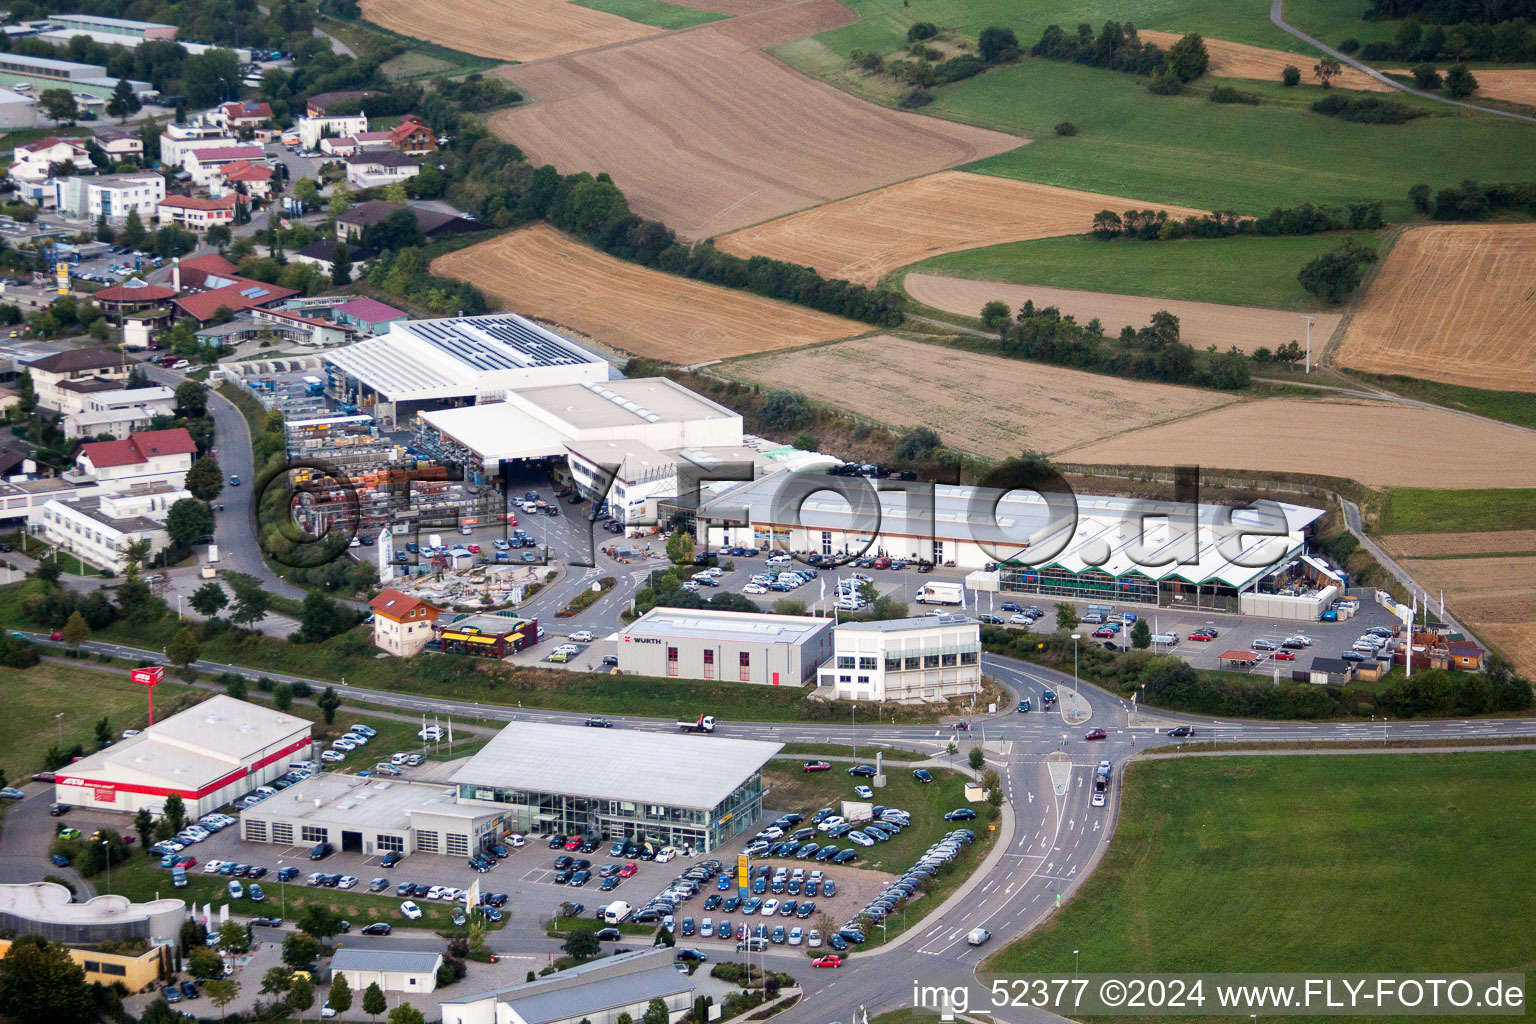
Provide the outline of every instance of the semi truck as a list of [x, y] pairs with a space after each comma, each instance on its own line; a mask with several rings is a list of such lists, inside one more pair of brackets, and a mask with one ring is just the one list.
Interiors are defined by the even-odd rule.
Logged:
[[676, 723], [680, 731], [688, 733], [712, 733], [715, 728], [715, 718], [711, 715], [700, 715], [695, 721], [680, 721]]
[[963, 587], [960, 583], [938, 582], [932, 582], [922, 585], [915, 599], [918, 604], [959, 605], [964, 604], [964, 594]]

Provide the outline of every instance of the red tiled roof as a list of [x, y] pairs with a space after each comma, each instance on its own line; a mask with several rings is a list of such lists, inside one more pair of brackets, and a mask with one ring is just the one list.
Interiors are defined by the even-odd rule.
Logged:
[[225, 166], [217, 172], [227, 181], [266, 181], [270, 180], [272, 169], [263, 164], [258, 164], [247, 161], [240, 161]]
[[397, 621], [404, 620], [414, 609], [423, 608], [428, 612], [428, 618], [433, 617], [441, 610], [419, 598], [412, 596], [391, 588], [387, 588], [368, 603], [375, 611]]
[[196, 450], [195, 443], [185, 428], [175, 428], [166, 430], [133, 433], [127, 440], [88, 443], [82, 446], [81, 454], [97, 469], [146, 463], [150, 457], [180, 454], [193, 454]]
[[180, 261], [181, 285], [186, 289], [202, 288], [209, 275], [232, 279], [236, 277], [237, 267], [218, 253], [210, 253], [205, 255]]
[[268, 119], [273, 115], [270, 105], [264, 102], [258, 103], [228, 103], [223, 105], [222, 109], [225, 116], [231, 119], [247, 119], [251, 118]]
[[233, 211], [236, 205], [237, 197], [232, 194], [216, 198], [203, 198], [180, 196], [169, 196], [158, 203], [158, 206], [207, 211], [226, 210]]
[[[176, 300], [175, 305], [185, 313], [201, 322], [211, 320], [221, 306], [236, 312], [246, 309], [266, 306], [297, 295], [298, 291], [235, 276], [233, 284], [202, 293], [184, 296]], [[261, 294], [245, 294], [254, 289], [259, 289]]]
[[65, 144], [82, 151], [85, 149], [84, 140], [77, 138], [61, 138], [50, 136], [44, 139], [17, 147], [28, 152], [38, 152], [60, 144]]
[[92, 294], [92, 298], [99, 302], [163, 301], [173, 298], [176, 293], [172, 288], [150, 285], [133, 286], [123, 285], [116, 285], [104, 288]]

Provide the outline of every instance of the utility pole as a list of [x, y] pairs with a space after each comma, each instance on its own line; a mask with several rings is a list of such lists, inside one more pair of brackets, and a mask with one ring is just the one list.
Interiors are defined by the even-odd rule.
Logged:
[[1311, 346], [1310, 342], [1311, 330], [1316, 317], [1308, 315], [1304, 317], [1307, 326], [1306, 341], [1306, 373], [1310, 375], [1311, 367]]

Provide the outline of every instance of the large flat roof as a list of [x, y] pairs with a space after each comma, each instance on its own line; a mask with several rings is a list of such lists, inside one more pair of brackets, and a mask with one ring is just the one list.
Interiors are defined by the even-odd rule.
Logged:
[[664, 377], [653, 377], [591, 383], [519, 389], [518, 399], [540, 409], [560, 420], [582, 428], [605, 428], [668, 421], [727, 418], [740, 418], [738, 414]]
[[[1223, 583], [1240, 588], [1263, 574], [1302, 542], [1300, 531], [1323, 514], [1321, 509], [1267, 500], [1252, 510], [1220, 505], [1192, 506], [1119, 497], [1075, 495], [1064, 512], [1033, 492], [933, 484], [931, 505], [925, 492], [868, 480], [879, 500], [878, 526], [869, 514], [856, 514], [837, 488], [858, 482], [814, 472], [775, 474], [734, 488], [702, 504], [699, 519], [874, 534], [913, 536], [953, 542], [976, 541], [990, 546], [996, 560], [1043, 568], [1054, 565], [1077, 573], [1093, 567], [1115, 577], [1137, 572], [1149, 578]], [[806, 494], [805, 483], [825, 482], [826, 489], [809, 493], [803, 500], [779, 498], [789, 480], [797, 487], [782, 494]], [[1249, 535], [1222, 540], [1236, 528], [1253, 530]]]
[[474, 371], [487, 371], [604, 362], [596, 356], [580, 348], [569, 340], [521, 316], [507, 313], [482, 316], [397, 322], [390, 333], [400, 332], [417, 338]]
[[557, 428], [536, 418], [523, 409], [506, 402], [491, 402], [470, 406], [421, 412], [424, 421], [487, 461], [541, 458], [563, 454], [572, 437]]
[[798, 645], [803, 644], [832, 624], [832, 619], [823, 617], [655, 607], [621, 632], [621, 644], [633, 637], [678, 638]]
[[73, 902], [72, 894], [63, 886], [50, 881], [16, 884], [0, 884], [0, 914], [10, 914], [29, 920], [64, 925], [103, 925], [141, 921], [152, 915], [186, 907], [183, 900], [171, 898], [135, 903], [120, 895], [98, 895], [80, 903]]
[[[530, 1024], [598, 1014], [605, 1009], [691, 989], [690, 975], [674, 970], [669, 949], [653, 947], [595, 959], [560, 972], [501, 989], [446, 997], [441, 1003], [458, 1005], [493, 1000], [505, 1002]], [[648, 978], [638, 986], [646, 990], [642, 996], [636, 990], [611, 987], [608, 982], [622, 983], [640, 977]], [[671, 978], [651, 980], [651, 973], [663, 970]]]
[[783, 744], [712, 736], [690, 736], [625, 729], [598, 729], [542, 723], [512, 722], [452, 776], [453, 783], [504, 787], [566, 795], [648, 802], [701, 809], [714, 808], [779, 751]]
[[453, 787], [388, 779], [361, 779], [353, 775], [336, 772], [321, 772], [244, 811], [247, 817], [293, 821], [307, 821], [399, 830], [409, 829], [411, 812], [473, 819], [490, 813], [484, 808], [462, 807], [455, 802], [456, 791]]

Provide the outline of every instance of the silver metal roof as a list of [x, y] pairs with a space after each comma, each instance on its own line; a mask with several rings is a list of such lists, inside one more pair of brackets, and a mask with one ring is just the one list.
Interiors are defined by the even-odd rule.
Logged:
[[814, 638], [833, 623], [831, 618], [737, 612], [715, 612], [706, 610], [657, 607], [648, 612], [622, 632], [624, 636], [637, 637], [678, 638], [754, 643], [800, 645]]
[[513, 788], [575, 796], [646, 802], [699, 809], [713, 809], [780, 750], [783, 744], [721, 737], [649, 732], [621, 728], [603, 729], [513, 721], [451, 777], [453, 783]]
[[418, 973], [435, 972], [442, 957], [441, 953], [435, 952], [343, 947], [336, 950], [331, 963], [331, 970], [384, 971]]
[[889, 620], [839, 623], [835, 628], [840, 631], [848, 630], [878, 632], [896, 632], [929, 627], [952, 627], [964, 625], [979, 625], [979, 621], [964, 614], [945, 613], [937, 615], [921, 616]]

